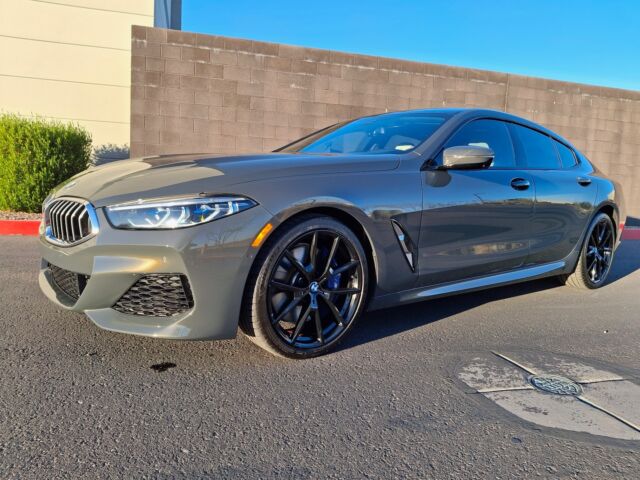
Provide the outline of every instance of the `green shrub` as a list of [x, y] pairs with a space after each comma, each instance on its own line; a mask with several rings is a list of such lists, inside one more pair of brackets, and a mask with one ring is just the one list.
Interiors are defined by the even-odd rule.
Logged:
[[42, 202], [53, 187], [88, 167], [91, 153], [91, 135], [79, 125], [48, 121], [40, 118], [33, 119], [23, 118], [15, 115], [3, 114], [0, 118], [0, 209], [30, 212], [40, 212]]

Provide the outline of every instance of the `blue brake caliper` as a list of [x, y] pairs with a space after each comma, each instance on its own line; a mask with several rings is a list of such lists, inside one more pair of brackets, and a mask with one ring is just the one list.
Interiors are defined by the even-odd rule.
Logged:
[[[341, 273], [335, 274], [331, 273], [328, 278], [327, 281], [327, 288], [332, 290], [338, 288], [340, 283], [341, 276], [342, 274]], [[332, 263], [332, 267], [336, 268], [337, 264], [337, 263], [334, 258]]]
[[[326, 290], [331, 290], [335, 289], [339, 287], [341, 277], [341, 273], [337, 274], [329, 274], [326, 285]], [[328, 249], [322, 247], [319, 251], [319, 257], [321, 260], [321, 262], [328, 257]], [[332, 269], [337, 267], [337, 262], [334, 257], [332, 261], [331, 265]]]

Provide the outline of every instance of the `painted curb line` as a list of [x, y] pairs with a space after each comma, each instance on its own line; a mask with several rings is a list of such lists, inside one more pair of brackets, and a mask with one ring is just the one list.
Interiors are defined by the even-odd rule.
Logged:
[[0, 235], [16, 235], [37, 236], [38, 234], [40, 222], [39, 220], [0, 220]]
[[628, 227], [623, 230], [622, 236], [622, 240], [640, 240], [640, 227]]

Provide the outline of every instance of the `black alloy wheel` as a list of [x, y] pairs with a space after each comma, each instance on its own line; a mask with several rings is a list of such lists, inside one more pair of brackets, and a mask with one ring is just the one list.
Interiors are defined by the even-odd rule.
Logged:
[[590, 281], [596, 284], [602, 283], [605, 279], [610, 269], [613, 255], [614, 238], [614, 234], [611, 222], [604, 219], [596, 224], [590, 234], [585, 252], [586, 260], [586, 271]]
[[575, 270], [571, 275], [560, 278], [564, 283], [578, 288], [595, 289], [604, 285], [611, 268], [615, 251], [616, 235], [613, 222], [607, 214], [599, 213], [593, 220], [589, 227]]
[[337, 343], [352, 326], [363, 307], [367, 289], [367, 268], [366, 257], [358, 239], [346, 226], [329, 217], [302, 218], [302, 222], [294, 224], [273, 239], [263, 264], [254, 287], [253, 301], [249, 308], [253, 311], [250, 328], [243, 328], [254, 342], [273, 352], [296, 358], [303, 358], [319, 355], [335, 347]]
[[302, 235], [287, 246], [272, 270], [268, 286], [269, 291], [267, 297], [269, 315], [273, 328], [284, 341], [296, 348], [315, 348], [331, 342], [350, 324], [362, 296], [362, 265], [352, 245], [339, 232], [318, 229]]

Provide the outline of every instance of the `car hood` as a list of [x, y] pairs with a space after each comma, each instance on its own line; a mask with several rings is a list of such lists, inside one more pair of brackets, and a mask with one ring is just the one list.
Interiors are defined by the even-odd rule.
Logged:
[[242, 194], [242, 188], [232, 188], [232, 186], [244, 183], [291, 176], [350, 173], [396, 169], [399, 162], [397, 155], [290, 154], [272, 153], [270, 154], [225, 156], [221, 155], [183, 155], [161, 156], [119, 161], [89, 168], [55, 188], [51, 198], [66, 196], [78, 197], [89, 200], [96, 207], [133, 200], [196, 194], [203, 192], [213, 194], [236, 193]]

